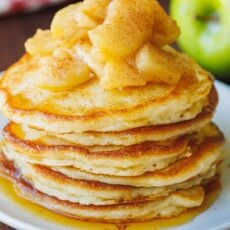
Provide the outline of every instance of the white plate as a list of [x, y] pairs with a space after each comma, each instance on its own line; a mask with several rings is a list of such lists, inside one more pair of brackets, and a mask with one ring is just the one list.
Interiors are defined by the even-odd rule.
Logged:
[[[201, 214], [197, 217], [191, 222], [182, 226], [173, 229], [180, 230], [209, 230], [226, 229], [230, 228], [230, 160], [230, 92], [230, 87], [222, 83], [218, 82], [216, 83], [219, 94], [220, 100], [215, 119], [216, 122], [224, 132], [226, 137], [227, 141], [225, 148], [225, 156], [224, 167], [222, 178], [223, 189], [220, 196], [214, 204], [207, 210]], [[49, 230], [53, 229], [58, 230], [63, 230], [68, 228], [52, 223], [51, 223], [32, 214], [23, 210], [23, 208], [13, 203], [0, 189], [0, 221], [18, 229], [25, 230]], [[6, 120], [0, 117], [0, 129], [6, 124]], [[79, 226], [78, 230], [79, 229], [83, 230], [91, 230], [85, 226]], [[151, 229], [144, 229], [147, 230], [153, 230]]]

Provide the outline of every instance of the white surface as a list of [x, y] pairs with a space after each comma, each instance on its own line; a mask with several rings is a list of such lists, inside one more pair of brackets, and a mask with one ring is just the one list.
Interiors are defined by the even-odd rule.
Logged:
[[[230, 164], [230, 88], [222, 83], [218, 82], [216, 83], [219, 94], [220, 99], [219, 104], [215, 118], [216, 123], [217, 123], [225, 134], [227, 141], [225, 148], [225, 152], [226, 154], [223, 168], [224, 168], [222, 176], [223, 189], [220, 196], [216, 202], [206, 211], [194, 219], [191, 223], [175, 228], [173, 229], [180, 230], [209, 230], [230, 229], [230, 168], [226, 166]], [[18, 229], [25, 230], [49, 230], [53, 229], [57, 230], [61, 230], [68, 229], [61, 226], [57, 226], [56, 224], [52, 224], [29, 213], [23, 212], [22, 208], [14, 204], [3, 194], [2, 195], [0, 189], [0, 221]], [[6, 120], [0, 117], [0, 129], [6, 124]], [[83, 230], [89, 230], [85, 228]], [[82, 230], [83, 228], [78, 228]]]

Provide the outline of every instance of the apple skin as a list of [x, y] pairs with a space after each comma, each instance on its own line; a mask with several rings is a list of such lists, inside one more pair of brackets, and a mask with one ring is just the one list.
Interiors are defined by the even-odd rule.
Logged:
[[182, 32], [178, 40], [179, 47], [185, 52], [194, 58], [198, 63], [218, 77], [223, 79], [230, 78], [230, 0], [171, 0], [170, 9], [171, 16], [176, 20], [180, 27]]

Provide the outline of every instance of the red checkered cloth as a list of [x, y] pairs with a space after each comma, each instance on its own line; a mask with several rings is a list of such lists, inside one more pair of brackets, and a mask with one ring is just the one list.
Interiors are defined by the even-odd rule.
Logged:
[[25, 11], [31, 11], [39, 9], [39, 8], [54, 4], [61, 3], [59, 2], [63, 2], [66, 0], [0, 0], [0, 15], [11, 14], [16, 12]]

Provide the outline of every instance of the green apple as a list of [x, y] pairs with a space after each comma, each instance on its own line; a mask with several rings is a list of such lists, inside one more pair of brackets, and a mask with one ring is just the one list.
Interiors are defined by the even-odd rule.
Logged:
[[171, 0], [170, 9], [171, 16], [177, 21], [181, 29], [181, 34], [178, 40], [179, 47], [195, 59], [205, 68], [214, 74], [219, 77], [230, 77], [230, 0]]

